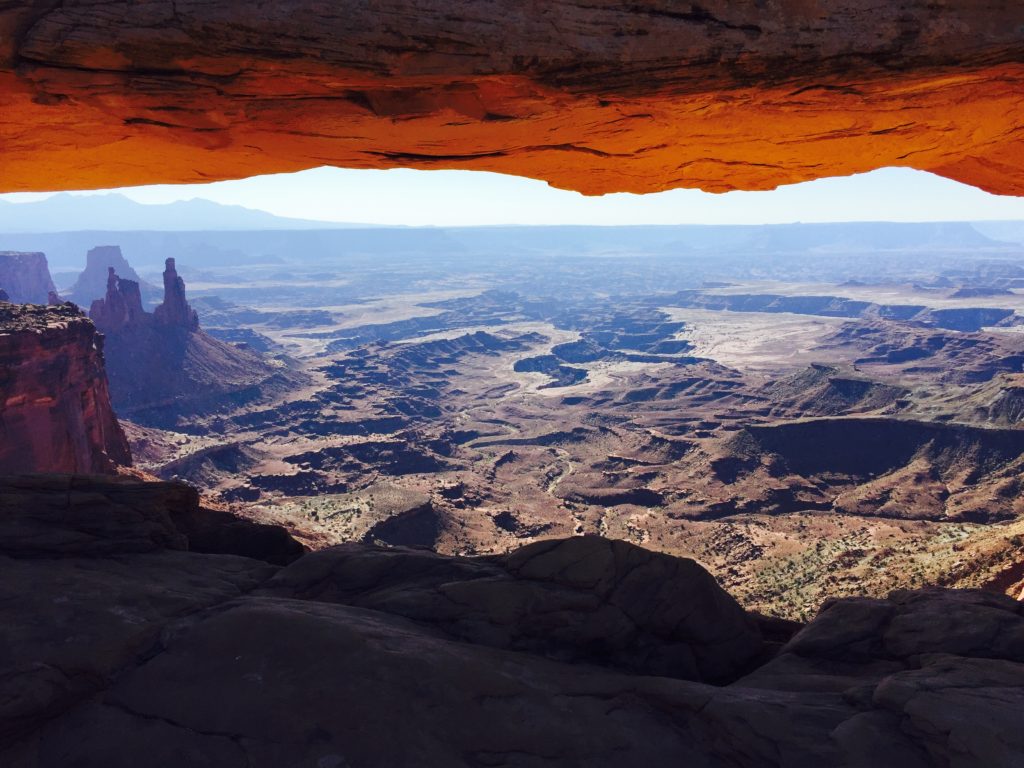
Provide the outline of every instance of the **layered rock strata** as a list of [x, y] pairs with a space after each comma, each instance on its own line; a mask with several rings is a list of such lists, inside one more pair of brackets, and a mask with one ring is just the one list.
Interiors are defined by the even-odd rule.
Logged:
[[76, 0], [54, 3], [7, 3], [0, 11], [0, 139], [4, 147], [0, 176], [3, 191], [114, 186], [163, 182], [199, 182], [320, 166], [468, 168], [531, 176], [587, 193], [697, 187], [708, 190], [755, 189], [890, 166], [917, 167], [1003, 194], [1024, 194], [1019, 135], [1024, 123], [1019, 94], [1024, 83], [1024, 6], [1012, 0], [878, 3], [854, 0], [826, 4], [795, 0], [685, 4], [655, 0], [626, 4], [569, 0], [533, 5], [510, 0], [403, 0], [275, 3]]
[[108, 473], [131, 463], [129, 447], [111, 406], [102, 350], [102, 340], [92, 323], [70, 304], [47, 307], [0, 303], [0, 473], [23, 472], [81, 472]]

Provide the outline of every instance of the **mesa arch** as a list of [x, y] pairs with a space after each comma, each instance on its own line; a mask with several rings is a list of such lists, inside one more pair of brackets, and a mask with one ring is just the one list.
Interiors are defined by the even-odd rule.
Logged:
[[1024, 5], [1017, 0], [910, 0], [893, 4], [858, 0], [703, 0], [699, 4], [669, 0], [375, 0], [245, 2], [241, 0], [40, 0], [0, 4], [0, 192], [207, 181], [330, 165], [359, 168], [467, 168], [525, 175], [589, 194], [689, 187], [708, 190], [753, 189], [888, 166], [907, 166], [934, 172], [996, 193], [1024, 195]]

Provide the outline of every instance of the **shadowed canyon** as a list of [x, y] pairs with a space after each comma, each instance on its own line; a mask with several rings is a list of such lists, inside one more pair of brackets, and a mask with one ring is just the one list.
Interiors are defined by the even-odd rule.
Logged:
[[[1011, 768], [1024, 760], [1024, 409], [1024, 223], [1017, 220], [750, 225], [381, 227], [294, 220], [202, 200], [141, 207], [115, 195], [57, 196], [0, 209], [0, 766], [15, 768], [497, 766], [605, 766]], [[0, 192], [226, 179], [319, 166], [465, 168], [526, 175], [581, 192], [754, 189], [894, 165], [922, 169], [1002, 194], [1022, 194], [1022, 12], [1016, 3], [610, 2], [524, 5], [507, 2], [229, 3], [77, 1], [0, 4]]]

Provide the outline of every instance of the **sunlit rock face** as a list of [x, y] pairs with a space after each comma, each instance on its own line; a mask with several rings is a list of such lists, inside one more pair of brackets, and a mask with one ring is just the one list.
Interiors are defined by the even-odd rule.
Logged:
[[131, 465], [130, 448], [112, 409], [101, 349], [101, 339], [94, 326], [74, 305], [43, 306], [0, 303], [0, 474], [32, 472], [111, 473], [118, 467]]
[[4, 191], [203, 181], [320, 166], [470, 168], [531, 176], [587, 193], [697, 187], [708, 190], [753, 189], [888, 166], [919, 167], [1000, 193], [1024, 194], [1024, 101], [1024, 5], [1014, 0], [878, 3], [865, 0], [707, 0], [699, 4], [662, 0], [523, 3], [518, 0], [422, 0], [249, 2], [69, 0], [61, 3], [7, 3], [0, 7], [0, 186]]
[[110, 287], [110, 271], [113, 270], [119, 278], [137, 283], [140, 291], [140, 300], [155, 300], [161, 293], [157, 291], [156, 287], [141, 279], [124, 257], [119, 246], [114, 245], [92, 247], [86, 254], [86, 266], [72, 287], [68, 291], [67, 298], [84, 307], [90, 307], [93, 301], [105, 297]]

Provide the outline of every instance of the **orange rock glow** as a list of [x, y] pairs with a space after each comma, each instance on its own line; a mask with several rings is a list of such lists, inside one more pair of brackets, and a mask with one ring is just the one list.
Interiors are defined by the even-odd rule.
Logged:
[[93, 188], [150, 183], [198, 182], [331, 165], [356, 168], [464, 168], [523, 175], [589, 194], [623, 191], [642, 193], [680, 187], [718, 191], [756, 189], [897, 165], [927, 170], [1001, 194], [1024, 194], [1024, 4], [1010, 0], [951, 0], [940, 5], [917, 0], [883, 6], [865, 0], [674, 3], [553, 2], [527, 4], [517, 0], [383, 0], [375, 3], [243, 2], [69, 0], [48, 11], [45, 3], [6, 4], [0, 14], [0, 190], [9, 191]]

